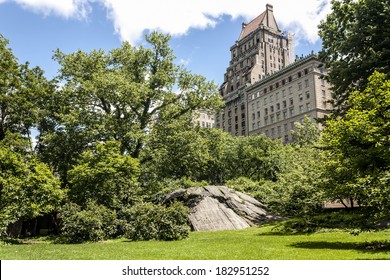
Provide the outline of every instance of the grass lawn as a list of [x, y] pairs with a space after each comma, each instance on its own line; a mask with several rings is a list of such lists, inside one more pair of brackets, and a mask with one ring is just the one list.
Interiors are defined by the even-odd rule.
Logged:
[[272, 231], [272, 226], [266, 226], [259, 228], [251, 228], [243, 230], [210, 232], [192, 232], [189, 238], [184, 240], [167, 242], [156, 241], [136, 242], [130, 242], [124, 239], [112, 240], [96, 243], [74, 244], [56, 244], [42, 238], [25, 240], [19, 244], [1, 243], [0, 248], [0, 259], [5, 260], [16, 259], [21, 260], [40, 259], [60, 260], [71, 259], [86, 260], [96, 259], [101, 260], [116, 259], [129, 260], [158, 259], [171, 260], [175, 259], [188, 260], [254, 260], [258, 259], [279, 260], [303, 259], [307, 260], [376, 259], [390, 259], [390, 230], [375, 232], [365, 232], [355, 237], [347, 232], [326, 232], [310, 234], [282, 234]]

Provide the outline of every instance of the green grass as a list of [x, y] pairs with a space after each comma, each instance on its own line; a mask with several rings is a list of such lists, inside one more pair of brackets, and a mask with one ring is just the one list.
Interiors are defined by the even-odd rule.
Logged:
[[374, 232], [364, 232], [357, 236], [353, 236], [347, 232], [338, 231], [309, 234], [282, 234], [272, 231], [272, 226], [266, 226], [259, 228], [252, 228], [243, 230], [210, 232], [193, 232], [187, 240], [164, 242], [159, 241], [131, 242], [121, 239], [95, 243], [75, 244], [57, 244], [41, 238], [25, 240], [20, 244], [3, 243], [0, 247], [0, 259], [17, 259], [21, 260], [34, 259], [49, 259], [53, 260], [76, 259], [81, 260], [97, 259], [101, 260], [114, 259], [130, 260], [159, 259], [174, 260], [172, 259], [194, 260], [219, 259], [217, 260], [234, 259], [244, 260], [261, 259], [278, 260], [282, 259], [309, 260], [334, 259], [338, 260], [345, 259], [390, 259], [390, 230]]

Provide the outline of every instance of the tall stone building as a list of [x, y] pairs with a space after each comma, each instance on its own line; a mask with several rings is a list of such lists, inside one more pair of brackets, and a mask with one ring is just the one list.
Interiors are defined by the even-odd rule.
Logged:
[[294, 123], [303, 121], [305, 115], [309, 116], [311, 120], [321, 118], [329, 112], [330, 105], [327, 101], [331, 98], [331, 86], [321, 77], [326, 74], [325, 70], [315, 54], [311, 54], [297, 60], [285, 68], [245, 88], [247, 98], [248, 126], [248, 135], [264, 134], [272, 139], [282, 139], [285, 143], [293, 141], [291, 131], [294, 130]]
[[224, 81], [220, 89], [220, 92], [226, 105], [225, 110], [216, 116], [216, 126], [230, 133], [234, 136], [248, 135], [246, 85], [254, 83], [286, 67], [294, 58], [294, 44], [292, 35], [284, 33], [280, 30], [273, 14], [273, 6], [268, 4], [264, 12], [250, 22], [242, 24], [242, 31], [234, 45], [230, 48], [231, 58], [229, 65], [224, 76]]

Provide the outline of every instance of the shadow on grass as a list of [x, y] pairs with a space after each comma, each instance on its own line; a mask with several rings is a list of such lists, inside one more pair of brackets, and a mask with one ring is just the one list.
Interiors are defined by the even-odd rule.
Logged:
[[0, 241], [1, 242], [2, 242], [6, 245], [22, 245], [41, 244], [45, 243], [48, 244], [70, 244], [70, 242], [64, 238], [59, 236], [40, 236], [42, 237], [21, 238], [5, 238]]
[[367, 253], [376, 253], [381, 252], [390, 253], [390, 241], [382, 241], [360, 242], [337, 242], [315, 241], [307, 242], [298, 242], [290, 245], [291, 247], [305, 249], [320, 249], [343, 250], [356, 250]]

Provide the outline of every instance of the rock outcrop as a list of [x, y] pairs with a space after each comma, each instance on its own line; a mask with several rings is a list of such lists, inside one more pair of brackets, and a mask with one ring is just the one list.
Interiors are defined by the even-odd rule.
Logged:
[[176, 200], [181, 201], [190, 209], [189, 220], [194, 231], [204, 231], [221, 230], [240, 229], [250, 227], [273, 218], [267, 214], [264, 205], [255, 199], [247, 195], [224, 186], [206, 186], [206, 187], [182, 189], [177, 190], [169, 194], [165, 199], [165, 203], [169, 203]]

